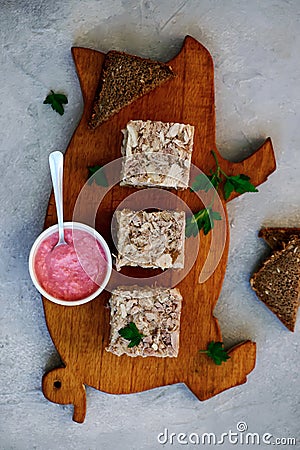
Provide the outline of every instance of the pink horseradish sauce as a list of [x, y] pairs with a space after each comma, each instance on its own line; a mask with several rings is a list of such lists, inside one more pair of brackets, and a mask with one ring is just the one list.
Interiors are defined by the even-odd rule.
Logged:
[[58, 241], [58, 232], [54, 233], [43, 240], [36, 251], [34, 262], [34, 268], [36, 276], [40, 284], [47, 293], [60, 300], [74, 301], [83, 299], [94, 293], [102, 283], [107, 273], [108, 265], [104, 250], [98, 240], [86, 231], [66, 228], [64, 232], [65, 239], [68, 245], [63, 245], [55, 247]]

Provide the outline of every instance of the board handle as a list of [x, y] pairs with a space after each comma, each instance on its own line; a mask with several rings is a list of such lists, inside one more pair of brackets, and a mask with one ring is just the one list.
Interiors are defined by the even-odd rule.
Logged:
[[[244, 174], [249, 176], [252, 184], [256, 187], [265, 182], [268, 178], [276, 169], [276, 162], [275, 155], [271, 139], [269, 136], [258, 149], [250, 156], [238, 163], [233, 163], [224, 159], [218, 154], [219, 161], [223, 169], [229, 176], [233, 175]], [[239, 193], [233, 192], [227, 202], [232, 200], [240, 195]]]

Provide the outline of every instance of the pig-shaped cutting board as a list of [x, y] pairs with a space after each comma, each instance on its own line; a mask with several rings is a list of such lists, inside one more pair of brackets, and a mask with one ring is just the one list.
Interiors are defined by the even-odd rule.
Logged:
[[[50, 335], [63, 363], [62, 367], [52, 369], [44, 375], [42, 388], [46, 398], [55, 403], [74, 405], [73, 421], [83, 422], [86, 414], [85, 384], [106, 393], [119, 394], [133, 393], [176, 383], [184, 383], [201, 400], [207, 399], [229, 388], [245, 383], [248, 375], [255, 367], [256, 347], [254, 342], [246, 341], [231, 349], [229, 353], [230, 359], [218, 366], [206, 355], [199, 353], [200, 349], [206, 349], [209, 341], [222, 342], [222, 336], [217, 320], [213, 314], [222, 286], [225, 273], [229, 246], [229, 231], [225, 201], [222, 197], [220, 201], [224, 211], [222, 242], [214, 241], [214, 248], [221, 249], [220, 256], [213, 273], [201, 278], [202, 271], [211, 249], [212, 232], [205, 235], [200, 231], [200, 244], [196, 259], [190, 270], [177, 286], [183, 297], [180, 334], [180, 346], [178, 358], [171, 358], [115, 356], [105, 350], [109, 342], [110, 324], [110, 312], [107, 306], [110, 293], [106, 290], [94, 300], [81, 306], [70, 307], [57, 305], [43, 298], [45, 316]], [[263, 183], [276, 167], [274, 154], [270, 138], [250, 157], [239, 163], [232, 163], [222, 158], [216, 149], [215, 129], [214, 70], [211, 55], [201, 44], [191, 37], [187, 36], [178, 55], [168, 63], [172, 68], [176, 76], [124, 108], [93, 131], [87, 126], [105, 55], [100, 52], [83, 48], [73, 48], [72, 52], [81, 86], [84, 102], [83, 115], [66, 151], [64, 177], [64, 212], [66, 221], [72, 221], [77, 199], [86, 183], [88, 174], [87, 167], [97, 165], [105, 166], [121, 156], [122, 131], [130, 119], [185, 123], [194, 125], [195, 129], [192, 163], [206, 174], [216, 166], [211, 150], [215, 151], [221, 167], [228, 175], [247, 174], [255, 186]], [[114, 211], [123, 200], [138, 189], [116, 185], [106, 193], [100, 207], [101, 213], [97, 213], [94, 226], [112, 247], [111, 229], [110, 225]], [[187, 189], [179, 192], [173, 190], [173, 194], [186, 204], [195, 213], [202, 207], [198, 196]], [[50, 198], [44, 227], [54, 225], [57, 221], [53, 193]], [[134, 269], [135, 276], [148, 276], [151, 283], [151, 269]], [[90, 201], [82, 202], [82, 215], [94, 200], [91, 195]], [[232, 193], [230, 201], [239, 194]], [[191, 242], [197, 238], [185, 239]], [[130, 268], [126, 272], [130, 277]]]

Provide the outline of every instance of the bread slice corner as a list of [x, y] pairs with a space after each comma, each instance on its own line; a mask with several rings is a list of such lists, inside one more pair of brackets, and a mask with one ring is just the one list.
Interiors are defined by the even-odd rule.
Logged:
[[279, 250], [284, 248], [290, 241], [292, 236], [298, 236], [300, 239], [300, 228], [284, 227], [265, 227], [267, 228], [262, 228], [259, 232], [258, 236], [264, 239], [269, 246], [270, 246], [272, 250]]
[[250, 282], [252, 288], [258, 297], [279, 319], [290, 331], [294, 332], [299, 304], [300, 290], [300, 236], [291, 236], [289, 241], [283, 249], [275, 251], [263, 264], [263, 266], [251, 277]]
[[164, 63], [113, 50], [106, 54], [94, 102], [92, 113], [89, 122], [89, 126], [94, 129], [118, 112], [124, 107], [141, 97], [175, 76], [171, 67]]

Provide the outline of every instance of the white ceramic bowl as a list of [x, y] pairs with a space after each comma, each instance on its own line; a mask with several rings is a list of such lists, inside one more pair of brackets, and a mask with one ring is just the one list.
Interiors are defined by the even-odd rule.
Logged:
[[97, 290], [87, 297], [79, 300], [70, 301], [58, 299], [49, 294], [48, 292], [43, 289], [38, 280], [34, 268], [34, 263], [36, 252], [42, 241], [58, 230], [58, 224], [54, 225], [45, 230], [38, 236], [31, 249], [29, 257], [29, 271], [32, 281], [39, 292], [47, 299], [57, 304], [65, 306], [75, 306], [84, 304], [96, 298], [105, 288], [110, 278], [112, 269], [112, 260], [109, 248], [105, 240], [96, 230], [89, 226], [78, 222], [64, 222], [64, 228], [79, 230], [84, 231], [88, 233], [97, 239], [103, 249], [104, 250], [107, 262], [107, 273], [102, 283]]

